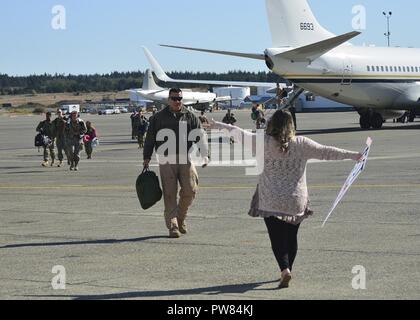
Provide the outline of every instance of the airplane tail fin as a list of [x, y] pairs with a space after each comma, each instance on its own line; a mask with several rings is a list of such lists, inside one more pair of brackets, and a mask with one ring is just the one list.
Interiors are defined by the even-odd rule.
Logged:
[[162, 88], [157, 85], [154, 79], [152, 71], [149, 69], [148, 68], [144, 76], [142, 89], [145, 90], [161, 90]]
[[335, 37], [335, 35], [322, 27], [316, 19], [307, 1], [308, 0], [266, 0], [266, 5], [269, 23], [272, 36], [273, 46], [277, 48], [286, 47], [291, 47], [295, 48], [300, 47]]
[[151, 53], [146, 47], [143, 47], [144, 52], [150, 64], [158, 79], [165, 82], [171, 82], [172, 80], [173, 79], [169, 78], [161, 66]]

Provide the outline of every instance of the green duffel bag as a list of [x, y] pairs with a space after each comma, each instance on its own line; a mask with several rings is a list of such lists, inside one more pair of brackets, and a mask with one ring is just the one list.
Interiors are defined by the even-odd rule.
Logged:
[[145, 168], [142, 172], [137, 179], [136, 184], [136, 189], [138, 198], [143, 209], [146, 210], [154, 206], [158, 202], [162, 199], [162, 190], [160, 186], [159, 179], [155, 172], [149, 170]]

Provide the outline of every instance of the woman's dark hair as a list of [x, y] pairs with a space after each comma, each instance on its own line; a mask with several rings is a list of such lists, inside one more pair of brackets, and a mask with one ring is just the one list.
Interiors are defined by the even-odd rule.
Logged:
[[281, 110], [277, 110], [274, 114], [268, 123], [267, 127], [266, 134], [272, 137], [279, 142], [282, 152], [288, 152], [289, 146], [290, 141], [294, 138], [296, 134], [293, 119], [291, 113], [287, 111]]
[[95, 129], [92, 125], [90, 121], [87, 121], [86, 123], [86, 127], [90, 126], [94, 131]]

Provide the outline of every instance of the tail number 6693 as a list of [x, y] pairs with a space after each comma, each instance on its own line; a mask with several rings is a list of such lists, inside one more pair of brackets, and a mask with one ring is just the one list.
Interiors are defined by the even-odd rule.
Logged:
[[300, 23], [300, 30], [307, 31], [314, 31], [314, 24], [312, 23]]

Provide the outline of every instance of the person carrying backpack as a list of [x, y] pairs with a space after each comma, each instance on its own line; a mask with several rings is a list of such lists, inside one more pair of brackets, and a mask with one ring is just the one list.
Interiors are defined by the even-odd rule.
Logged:
[[[44, 142], [42, 146], [43, 148], [43, 155], [44, 159], [42, 165], [43, 167], [47, 167], [49, 164], [49, 156], [50, 154], [51, 160], [51, 166], [55, 165], [54, 164], [55, 159], [54, 142], [54, 127], [51, 120], [51, 112], [47, 112], [46, 115], [46, 120], [40, 122], [37, 127], [36, 131], [43, 135]], [[49, 155], [48, 156], [48, 152], [49, 150]]]

